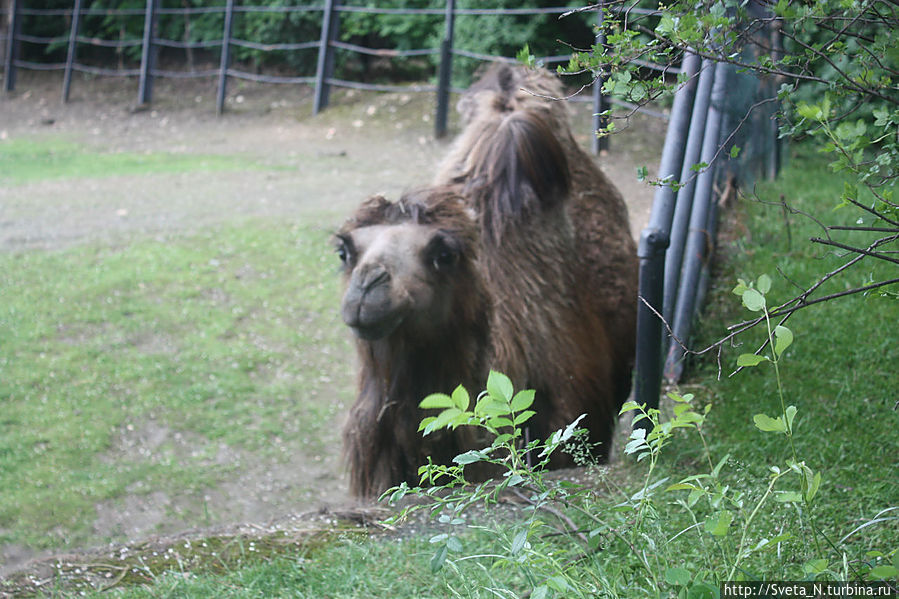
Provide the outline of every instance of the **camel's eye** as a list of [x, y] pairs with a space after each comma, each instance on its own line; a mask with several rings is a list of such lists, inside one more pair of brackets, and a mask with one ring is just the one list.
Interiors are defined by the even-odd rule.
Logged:
[[342, 264], [347, 265], [352, 262], [353, 252], [353, 246], [351, 240], [345, 237], [338, 237], [336, 241], [336, 253]]
[[458, 243], [454, 238], [448, 237], [437, 237], [431, 244], [428, 254], [431, 264], [436, 271], [444, 271], [456, 265], [461, 254], [461, 248], [458, 247]]

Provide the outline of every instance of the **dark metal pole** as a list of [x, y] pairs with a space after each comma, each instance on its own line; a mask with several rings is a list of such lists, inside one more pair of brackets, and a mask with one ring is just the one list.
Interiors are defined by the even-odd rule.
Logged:
[[18, 34], [19, 25], [18, 14], [18, 0], [12, 0], [10, 11], [8, 32], [5, 61], [5, 90], [9, 92], [13, 91], [15, 86], [15, 77], [16, 73], [15, 60], [16, 39]]
[[[637, 344], [635, 378], [635, 398], [638, 404], [644, 404], [651, 408], [658, 407], [661, 379], [662, 324], [657, 314], [661, 314], [664, 256], [669, 240], [669, 232], [674, 204], [674, 193], [670, 186], [664, 185], [657, 189], [648, 225], [643, 231], [638, 249], [639, 262], [639, 294], [637, 318]], [[695, 75], [699, 67], [699, 57], [687, 53], [682, 64], [682, 70], [687, 76], [686, 83], [679, 88], [675, 95], [659, 169], [659, 177], [663, 180], [673, 179], [680, 171], [696, 86]]]
[[76, 51], [77, 43], [76, 39], [78, 34], [81, 12], [82, 0], [75, 0], [68, 44], [66, 62], [64, 74], [62, 101], [64, 103], [68, 102], [72, 74]]
[[227, 0], [224, 23], [220, 62], [220, 66], [216, 107], [216, 111], [219, 116], [223, 113], [226, 93], [227, 78], [228, 70], [230, 66], [230, 46], [233, 24], [234, 0]]
[[330, 87], [327, 79], [332, 77], [334, 69], [334, 55], [331, 43], [336, 37], [339, 26], [339, 16], [335, 10], [339, 4], [339, 0], [326, 0], [323, 12], [323, 17], [319, 51], [317, 62], [315, 93], [313, 112], [317, 114], [328, 106]]
[[447, 132], [449, 98], [452, 75], [452, 51], [454, 35], [455, 1], [447, 0], [445, 18], [445, 35], [441, 43], [440, 54], [440, 62], [438, 76], [437, 99], [435, 121], [435, 137], [440, 138], [445, 136]]
[[715, 70], [714, 62], [708, 59], [703, 59], [697, 86], [679, 181], [682, 187], [677, 191], [670, 236], [670, 243], [665, 260], [665, 286], [663, 303], [664, 309], [663, 315], [666, 322], [671, 323], [675, 306], [682, 265], [688, 226], [693, 202], [697, 174], [692, 167], [700, 161], [703, 139]]
[[[780, 127], [777, 117], [778, 108], [774, 107], [770, 112], [769, 134], [772, 141], [772, 150], [768, 156], [768, 160], [766, 176], [770, 179], [775, 179], [778, 175], [781, 167], [782, 153], [782, 140], [779, 135]], [[780, 60], [783, 54], [783, 42], [780, 29], [781, 23], [780, 19], [776, 19], [771, 22], [771, 36], [772, 58], [775, 61]], [[772, 81], [770, 87], [772, 94], [777, 94], [775, 81]]]
[[[672, 328], [675, 337], [685, 344], [690, 333], [696, 306], [696, 300], [703, 264], [709, 259], [712, 241], [708, 227], [709, 213], [713, 198], [713, 186], [716, 168], [714, 158], [719, 148], [723, 101], [725, 97], [728, 77], [726, 63], [718, 63], [715, 68], [715, 81], [713, 86], [701, 156], [702, 161], [709, 164], [697, 177], [696, 190], [685, 251], [685, 263], [679, 287]], [[672, 339], [666, 360], [665, 377], [672, 381], [678, 381], [683, 372], [685, 351], [678, 341]]]
[[[609, 107], [602, 94], [602, 90], [605, 80], [601, 73], [597, 74], [592, 87], [593, 97], [593, 122], [592, 120], [593, 134], [591, 144], [592, 151], [595, 155], [604, 150], [608, 150], [609, 145], [609, 141], [608, 137], [600, 137], [596, 135], [598, 131], [608, 126], [608, 119], [600, 115]], [[603, 2], [600, 2], [597, 14], [597, 20], [598, 32], [595, 40], [597, 46], [602, 48], [605, 53], [606, 45], [605, 35], [603, 27], [604, 15]]]
[[143, 34], [141, 63], [139, 80], [138, 105], [141, 106], [149, 104], [152, 99], [152, 91], [153, 77], [152, 72], [155, 66], [155, 52], [153, 41], [155, 36], [156, 14], [158, 0], [147, 0], [145, 12], [145, 18]]

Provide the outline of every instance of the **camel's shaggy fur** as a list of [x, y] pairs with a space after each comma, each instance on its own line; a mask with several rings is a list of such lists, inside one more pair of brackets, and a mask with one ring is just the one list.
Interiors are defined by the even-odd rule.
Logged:
[[[361, 366], [358, 398], [349, 415], [343, 436], [354, 495], [370, 496], [402, 481], [417, 482], [417, 468], [430, 456], [435, 462], [449, 463], [454, 455], [479, 444], [465, 428], [422, 439], [416, 427], [425, 413], [416, 406], [432, 392], [449, 392], [460, 383], [473, 392], [483, 387], [489, 367], [507, 373], [518, 387], [537, 390], [529, 435], [543, 438], [582, 415], [597, 457], [607, 457], [618, 408], [629, 393], [634, 350], [637, 261], [624, 203], [617, 190], [573, 140], [564, 104], [548, 98], [561, 96], [561, 83], [546, 71], [501, 66], [492, 68], [461, 100], [459, 108], [467, 124], [431, 187], [409, 194], [394, 204], [378, 196], [367, 201], [338, 233], [338, 249], [345, 263], [347, 289], [342, 306], [343, 318], [356, 334]], [[571, 460], [559, 454], [552, 466], [569, 465]]]

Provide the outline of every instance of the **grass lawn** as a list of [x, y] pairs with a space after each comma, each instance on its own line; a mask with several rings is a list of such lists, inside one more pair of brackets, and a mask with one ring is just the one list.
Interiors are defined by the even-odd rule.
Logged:
[[[349, 340], [339, 320], [336, 260], [330, 248], [330, 227], [256, 219], [159, 240], [146, 238], [115, 246], [86, 245], [50, 251], [0, 253], [0, 542], [39, 550], [71, 548], [125, 538], [97, 523], [99, 504], [115, 507], [124, 497], [156, 493], [184, 497], [192, 504], [182, 519], [199, 524], [217, 522], [202, 499], [206, 490], [256, 462], [313, 461], [336, 455], [338, 422], [353, 392]], [[38, 176], [63, 178], [215, 168], [243, 168], [244, 162], [225, 157], [194, 158], [169, 155], [93, 154], [62, 142], [13, 142], [4, 142], [0, 178], [16, 184]]]
[[[753, 415], [782, 413], [776, 379], [768, 364], [730, 376], [738, 354], [754, 350], [761, 338], [758, 330], [722, 352], [722, 381], [713, 357], [696, 358], [680, 391], [694, 393], [697, 406], [712, 405], [700, 439], [693, 433], [676, 437], [653, 472], [654, 500], [635, 512], [647, 467], [625, 455], [611, 475], [598, 474], [598, 492], [560, 508], [592, 540], [586, 546], [570, 535], [519, 533], [555, 529], [558, 521], [552, 513], [522, 511], [522, 518], [457, 527], [461, 548], [450, 552], [442, 569], [432, 575], [430, 534], [401, 539], [338, 532], [324, 541], [242, 556], [221, 566], [172, 564], [141, 570], [108, 592], [121, 597], [502, 597], [547, 591], [545, 596], [672, 596], [692, 585], [697, 592], [715, 587], [733, 570], [742, 579], [790, 580], [870, 576], [897, 566], [899, 487], [897, 482], [899, 358], [899, 301], [875, 295], [851, 297], [798, 312], [788, 323], [796, 338], [780, 363], [785, 402], [796, 407], [794, 451], [823, 481], [811, 505], [789, 499], [798, 486], [795, 477], [768, 488], [772, 465], [783, 471], [792, 452], [784, 435], [758, 431]], [[3, 298], [0, 308], [0, 396], [5, 397], [0, 450], [0, 527], [4, 541], [38, 545], [61, 526], [72, 539], [84, 538], [93, 502], [118, 495], [142, 478], [173, 488], [201, 486], [224, 474], [213, 458], [218, 441], [254, 452], [272, 452], [277, 437], [292, 451], [311, 450], [293, 420], [321, 439], [352, 392], [328, 379], [336, 375], [330, 354], [345, 351], [345, 337], [333, 313], [337, 287], [323, 229], [258, 223], [180, 238], [166, 245], [143, 241], [121, 249], [87, 248], [0, 256]], [[728, 324], [750, 316], [731, 292], [738, 277], [752, 281], [765, 272], [774, 280], [768, 304], [787, 298], [845, 260], [805, 241], [820, 232], [810, 220], [791, 214], [788, 238], [781, 207], [740, 200], [738, 226], [729, 232], [701, 323], [699, 346], [718, 339]], [[759, 185], [758, 197], [828, 216], [843, 186], [819, 158], [799, 153], [778, 181]], [[148, 415], [196, 435], [197, 455], [110, 464], [104, 457], [124, 427]], [[707, 461], [721, 465], [718, 490], [691, 504], [684, 490], [665, 492], [664, 487], [691, 475], [708, 473]], [[857, 286], [896, 267], [866, 264], [820, 293]], [[50, 593], [67, 597], [68, 586]], [[859, 216], [844, 209], [849, 223]]]

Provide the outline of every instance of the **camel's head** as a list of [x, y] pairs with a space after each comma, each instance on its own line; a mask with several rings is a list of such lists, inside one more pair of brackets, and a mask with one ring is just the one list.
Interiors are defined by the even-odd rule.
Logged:
[[379, 196], [368, 199], [336, 234], [336, 249], [343, 266], [346, 284], [341, 310], [343, 320], [359, 338], [369, 341], [387, 338], [399, 332], [422, 341], [440, 333], [451, 324], [458, 301], [456, 293], [473, 284], [476, 244], [476, 225], [460, 197], [438, 188], [408, 194], [395, 204]]

